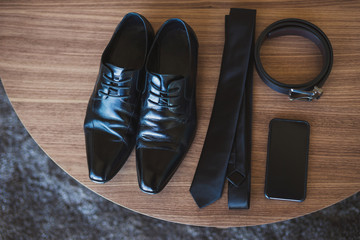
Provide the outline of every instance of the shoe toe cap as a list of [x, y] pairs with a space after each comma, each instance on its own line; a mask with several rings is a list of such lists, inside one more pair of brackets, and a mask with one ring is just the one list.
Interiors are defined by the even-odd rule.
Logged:
[[93, 181], [99, 183], [104, 183], [112, 179], [122, 167], [126, 161], [131, 151], [126, 143], [117, 137], [110, 133], [102, 131], [92, 131], [92, 133], [86, 135], [86, 142], [88, 162], [89, 172], [89, 178]]
[[137, 149], [137, 165], [139, 186], [142, 191], [146, 193], [153, 194], [160, 193], [169, 181], [179, 165], [181, 160], [181, 156], [177, 153], [169, 150], [151, 149], [143, 148], [145, 149]]

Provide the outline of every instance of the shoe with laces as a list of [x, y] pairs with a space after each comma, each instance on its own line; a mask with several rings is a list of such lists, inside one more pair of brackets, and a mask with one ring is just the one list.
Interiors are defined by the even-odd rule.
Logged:
[[140, 124], [136, 147], [136, 158], [139, 187], [143, 192], [153, 194], [160, 192], [166, 185], [169, 181], [182, 161], [192, 142], [195, 134], [196, 126], [196, 83], [195, 85], [197, 66], [198, 43], [194, 32], [185, 22], [179, 19], [170, 19], [164, 23], [157, 33], [153, 44], [149, 52], [146, 65], [146, 79], [142, 102], [140, 117]]
[[99, 73], [94, 89], [88, 104], [84, 125], [86, 148], [90, 179], [95, 182], [104, 183], [112, 179], [122, 167], [128, 158], [136, 142], [136, 134], [138, 129], [141, 94], [144, 88], [145, 74], [144, 67], [148, 50], [151, 45], [154, 35], [153, 30], [149, 22], [142, 15], [135, 13], [128, 13], [122, 20], [117, 27], [109, 43], [105, 49], [102, 56]]

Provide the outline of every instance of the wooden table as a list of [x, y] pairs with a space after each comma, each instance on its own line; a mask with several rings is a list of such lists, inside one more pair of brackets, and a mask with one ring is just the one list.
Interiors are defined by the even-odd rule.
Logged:
[[[17, 113], [31, 135], [48, 155], [63, 169], [81, 183], [98, 194], [120, 205], [143, 214], [170, 221], [196, 225], [224, 227], [262, 224], [294, 218], [324, 208], [345, 198], [360, 190], [360, 86], [360, 1], [299, 1], [290, 3], [284, 0], [247, 1], [173, 1], [107, 1], [100, 3], [96, 1], [28, 1], [9, 1], [0, 2], [0, 74], [8, 95]], [[190, 150], [177, 172], [164, 190], [158, 195], [148, 195], [141, 192], [138, 187], [134, 153], [113, 180], [104, 185], [92, 183], [88, 178], [83, 129], [83, 121], [88, 100], [97, 76], [100, 57], [116, 26], [125, 14], [131, 10], [145, 15], [157, 30], [167, 18], [178, 17], [188, 22], [196, 32], [200, 42], [197, 87], [198, 113], [199, 118], [197, 134]], [[190, 194], [189, 189], [202, 148], [210, 117], [218, 80], [224, 39], [224, 15], [228, 13], [230, 7], [257, 9], [256, 38], [266, 26], [279, 19], [294, 17], [307, 20], [319, 26], [329, 37], [334, 49], [334, 64], [332, 72], [324, 87], [324, 96], [317, 102], [289, 102], [286, 96], [269, 89], [254, 72], [254, 95], [253, 112], [251, 210], [227, 210], [227, 193], [223, 194], [222, 199], [202, 210], [198, 209]], [[302, 203], [269, 200], [264, 197], [264, 182], [268, 127], [269, 120], [276, 117], [307, 120], [311, 125], [307, 200]], [[280, 80], [291, 82], [308, 80], [316, 75], [321, 65], [321, 58], [317, 49], [311, 42], [300, 37], [283, 37], [267, 42], [262, 52], [263, 63], [272, 75]]]

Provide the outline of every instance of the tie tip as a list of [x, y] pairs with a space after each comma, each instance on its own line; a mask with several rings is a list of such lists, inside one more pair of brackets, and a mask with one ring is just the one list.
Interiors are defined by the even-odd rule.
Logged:
[[205, 196], [197, 191], [193, 191], [192, 187], [191, 189], [190, 187], [190, 192], [193, 198], [199, 209], [205, 208], [207, 206], [211, 204], [220, 198], [222, 196], [215, 196], [211, 197], [209, 196]]

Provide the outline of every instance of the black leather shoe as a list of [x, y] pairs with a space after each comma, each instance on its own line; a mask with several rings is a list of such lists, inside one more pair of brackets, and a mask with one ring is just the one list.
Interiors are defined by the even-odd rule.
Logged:
[[143, 100], [140, 118], [140, 127], [137, 140], [136, 151], [137, 166], [139, 186], [142, 191], [153, 194], [161, 191], [169, 181], [182, 161], [192, 142], [196, 131], [196, 83], [195, 85], [197, 66], [198, 43], [194, 32], [185, 22], [179, 19], [170, 19], [164, 23], [157, 33], [153, 44], [150, 50], [145, 68], [147, 72], [146, 75], [146, 84], [143, 96]]
[[123, 19], [117, 27], [110, 41], [102, 55], [99, 73], [93, 92], [90, 98], [86, 114], [84, 126], [89, 173], [89, 178], [95, 182], [104, 183], [112, 179], [125, 163], [132, 150], [135, 145], [136, 139], [136, 135], [138, 127], [141, 95], [144, 86], [145, 76], [144, 68], [146, 57], [154, 36], [153, 30], [149, 22], [142, 16], [136, 13], [128, 13]]

